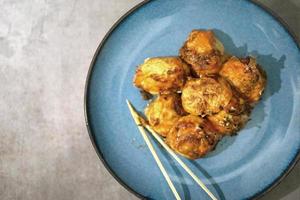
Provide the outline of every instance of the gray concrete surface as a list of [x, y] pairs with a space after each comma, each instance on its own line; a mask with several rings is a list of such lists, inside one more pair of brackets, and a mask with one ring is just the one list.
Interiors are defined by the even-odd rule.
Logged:
[[[129, 9], [142, 0], [54, 0], [50, 1], [42, 0], [0, 0], [0, 136], [0, 200], [54, 200], [137, 199], [129, 193], [112, 178], [99, 160], [89, 140], [84, 120], [83, 105], [84, 84], [89, 64], [98, 44], [113, 23]], [[271, 7], [289, 23], [294, 31], [300, 36], [300, 0], [262, 0], [265, 4]], [[300, 199], [300, 167], [299, 163], [282, 184], [265, 196], [263, 200], [280, 199], [285, 200]]]

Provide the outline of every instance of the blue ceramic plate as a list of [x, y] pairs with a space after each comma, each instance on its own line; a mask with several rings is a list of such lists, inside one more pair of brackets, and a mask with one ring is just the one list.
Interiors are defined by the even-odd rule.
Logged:
[[[87, 80], [85, 106], [87, 123], [91, 138], [100, 157], [108, 169], [120, 183], [140, 197], [146, 197], [150, 199], [174, 199], [173, 195], [134, 123], [126, 105], [125, 99], [129, 99], [138, 110], [142, 111], [147, 102], [142, 99], [138, 91], [132, 84], [133, 76], [137, 65], [143, 62], [146, 57], [176, 55], [191, 29], [213, 29], [229, 53], [239, 56], [251, 55], [256, 56], [258, 61], [266, 71], [268, 76], [268, 84], [262, 100], [255, 108], [251, 116], [252, 120], [247, 125], [237, 136], [224, 138], [217, 146], [216, 150], [209, 154], [205, 158], [192, 161], [182, 158], [188, 165], [205, 183], [211, 191], [221, 199], [228, 199], [232, 200], [259, 197], [279, 182], [299, 159], [300, 133], [300, 54], [298, 46], [285, 27], [261, 7], [249, 1], [229, 0], [191, 0], [187, 1], [177, 0], [157, 0], [143, 3], [132, 10], [115, 25], [100, 45], [92, 62]], [[156, 142], [152, 140], [161, 159], [181, 196], [187, 199], [210, 199], [205, 193]]]

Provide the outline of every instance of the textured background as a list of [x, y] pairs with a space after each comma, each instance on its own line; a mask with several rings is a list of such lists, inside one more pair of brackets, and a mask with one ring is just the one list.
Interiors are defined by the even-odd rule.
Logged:
[[[85, 125], [83, 108], [84, 90], [85, 79], [91, 59], [99, 43], [104, 35], [118, 18], [142, 0], [28, 0], [24, 1], [14, 0], [0, 0], [0, 136], [0, 200], [16, 199], [29, 200], [35, 199], [52, 200], [76, 200], [83, 199], [87, 200], [104, 199], [136, 199], [136, 197], [128, 192], [118, 184], [106, 170], [98, 158], [90, 142]], [[300, 37], [300, 0], [259, 0], [279, 14], [291, 27], [294, 32]], [[263, 200], [285, 199], [284, 200], [300, 199], [300, 162], [296, 167], [278, 187], [264, 197]]]

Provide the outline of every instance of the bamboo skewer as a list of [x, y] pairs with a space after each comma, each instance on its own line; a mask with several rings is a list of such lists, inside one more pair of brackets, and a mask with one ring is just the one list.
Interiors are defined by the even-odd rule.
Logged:
[[128, 106], [134, 120], [137, 125], [139, 130], [145, 141], [157, 164], [167, 182], [176, 199], [177, 200], [181, 200], [181, 199], [176, 189], [169, 176], [161, 162], [154, 148], [145, 131], [144, 127], [141, 122], [140, 119], [140, 117], [133, 108], [131, 104], [127, 99], [126, 101]]

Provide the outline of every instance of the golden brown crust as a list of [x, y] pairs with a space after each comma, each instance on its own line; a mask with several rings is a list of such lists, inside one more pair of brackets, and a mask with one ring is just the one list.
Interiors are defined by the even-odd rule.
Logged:
[[144, 98], [148, 99], [155, 95], [159, 95], [145, 109], [145, 114], [148, 121], [143, 120], [143, 123], [149, 124], [153, 130], [165, 138], [166, 143], [176, 152], [190, 159], [195, 159], [203, 156], [214, 149], [219, 140], [226, 135], [232, 135], [241, 129], [247, 123], [253, 105], [260, 99], [265, 87], [266, 81], [266, 75], [253, 57], [237, 58], [224, 52], [224, 47], [211, 30], [193, 30], [189, 35], [186, 41], [179, 52], [179, 57], [159, 57], [146, 59], [138, 68], [133, 81], [135, 86], [141, 89]]
[[216, 129], [218, 133], [224, 135], [224, 134], [229, 135], [236, 133], [239, 130], [245, 125], [249, 118], [250, 113], [251, 109], [247, 102], [235, 91], [233, 89], [233, 94], [232, 98], [229, 103], [224, 109], [217, 113], [213, 115], [209, 116], [207, 116], [207, 118]]
[[181, 105], [181, 100], [179, 95], [177, 94], [170, 94], [168, 95], [161, 95], [159, 96], [147, 106], [145, 110], [145, 114], [148, 120], [149, 124], [153, 129], [154, 130], [161, 135], [161, 136], [166, 137], [168, 133], [171, 128], [177, 121], [180, 117], [186, 114], [183, 109]]
[[218, 134], [227, 135], [231, 135], [235, 133], [244, 127], [244, 126], [249, 119], [249, 114], [248, 112], [244, 112], [238, 115], [234, 115], [224, 110], [223, 110], [218, 113], [214, 115], [208, 116], [208, 119], [212, 124], [215, 128], [217, 130]]
[[182, 100], [183, 108], [189, 113], [195, 115], [199, 115], [203, 116], [206, 115], [210, 115], [218, 112], [229, 103], [232, 97], [232, 91], [228, 83], [223, 78], [219, 77], [211, 78], [213, 77], [202, 77], [198, 79], [192, 79], [188, 80], [184, 87], [182, 91]]
[[168, 94], [174, 92], [180, 91], [183, 86], [184, 85], [189, 68], [180, 58], [176, 57], [159, 57], [155, 58], [150, 58], [145, 60], [144, 63], [139, 66], [137, 70], [133, 81], [135, 86], [149, 93], [154, 94]]
[[250, 103], [254, 103], [259, 100], [264, 90], [266, 82], [266, 77], [264, 71], [256, 64], [256, 60], [254, 58], [250, 57], [242, 59], [239, 59], [235, 57], [231, 57], [223, 66], [219, 74], [228, 80], [235, 88], [237, 90], [248, 99]]
[[227, 106], [224, 107], [224, 109], [225, 111], [234, 115], [238, 115], [246, 111], [250, 110], [250, 107], [247, 102], [237, 91], [233, 89], [232, 92], [233, 95], [230, 101]]
[[206, 121], [198, 116], [189, 115], [180, 118], [170, 131], [166, 139], [166, 143], [174, 150], [178, 153], [190, 159], [195, 159], [201, 157], [205, 155], [215, 147], [221, 136], [211, 131], [213, 129], [206, 129]]
[[221, 42], [215, 38], [214, 34], [211, 30], [205, 31], [207, 30], [193, 30], [188, 37], [187, 41], [184, 44], [179, 53], [181, 58], [186, 62], [191, 65], [193, 70], [198, 76], [218, 73], [222, 64], [222, 56], [224, 52], [224, 48]]

